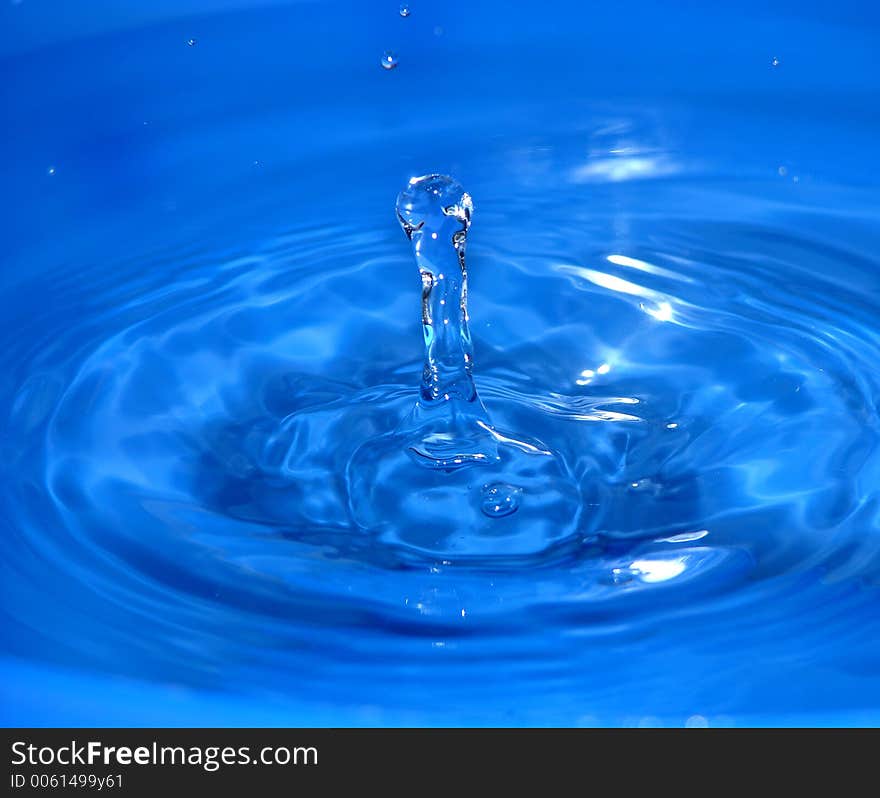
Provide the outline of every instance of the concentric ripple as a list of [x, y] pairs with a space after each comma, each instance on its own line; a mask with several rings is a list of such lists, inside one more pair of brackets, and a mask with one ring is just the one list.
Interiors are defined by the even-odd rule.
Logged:
[[[69, 353], [70, 378], [34, 372], [18, 391], [13, 412], [15, 435], [32, 447], [22, 462], [31, 471], [18, 496], [21, 528], [35, 556], [105, 602], [140, 616], [142, 667], [168, 669], [211, 684], [218, 658], [240, 664], [271, 651], [284, 662], [320, 627], [325, 657], [351, 668], [353, 627], [383, 653], [372, 655], [378, 668], [408, 641], [469, 639], [468, 659], [485, 646], [526, 645], [539, 617], [546, 633], [609, 634], [614, 626], [634, 630], [686, 607], [703, 623], [732, 599], [748, 614], [768, 602], [792, 601], [783, 585], [821, 567], [829, 580], [855, 576], [875, 585], [879, 547], [873, 486], [878, 475], [876, 300], [832, 281], [836, 262], [859, 265], [855, 254], [766, 228], [736, 223], [681, 221], [671, 217], [634, 220], [626, 247], [577, 228], [517, 237], [517, 248], [473, 247], [473, 323], [480, 393], [499, 428], [526, 430], [561, 452], [582, 489], [580, 534], [538, 554], [457, 560], [456, 545], [422, 540], [432, 530], [413, 526], [411, 543], [364, 534], [349, 512], [347, 464], [361, 443], [394, 427], [413, 407], [419, 369], [418, 309], [406, 251], [384, 233], [324, 227], [293, 231], [259, 251], [206, 267], [121, 303], [99, 335], [71, 328], [53, 341], [57, 351]], [[819, 276], [800, 267], [804, 261], [828, 265]], [[389, 276], [382, 282], [368, 279], [380, 267]], [[711, 249], [723, 238], [725, 254]]]
[[[518, 253], [489, 249], [473, 254], [476, 274], [505, 275], [501, 296], [484, 297], [501, 283], [475, 290], [478, 385], [499, 427], [529, 431], [563, 452], [586, 496], [581, 536], [539, 559], [511, 559], [495, 577], [511, 580], [504, 590], [505, 614], [542, 602], [521, 572], [543, 567], [554, 569], [554, 602], [567, 602], [573, 572], [605, 591], [660, 588], [686, 580], [716, 581], [718, 567], [767, 576], [824, 561], [843, 525], [866, 510], [861, 485], [877, 466], [874, 304], [799, 269], [792, 252], [809, 253], [810, 260], [848, 256], [782, 237], [742, 225], [714, 226], [736, 256], [700, 249], [700, 224], [663, 221], [665, 250], [638, 246], [576, 258], [519, 237]], [[415, 586], [433, 566], [455, 567], [454, 546], [445, 562], [418, 561], [359, 532], [349, 515], [345, 465], [362, 442], [393, 427], [410, 410], [417, 386], [418, 316], [411, 275], [375, 284], [372, 297], [362, 292], [372, 270], [400, 266], [407, 254], [378, 235], [327, 228], [289, 235], [269, 250], [228, 263], [210, 290], [163, 289], [161, 311], [114, 333], [84, 356], [46, 423], [45, 482], [68, 530], [89, 548], [108, 549], [134, 573], [178, 590], [180, 573], [170, 564], [200, 562], [199, 572], [247, 593], [284, 585], [276, 600], [316, 584], [345, 603], [366, 598], [396, 613], [406, 590], [398, 580], [376, 589], [374, 569], [410, 565]], [[452, 582], [456, 593], [477, 576], [459, 573]], [[16, 404], [27, 415], [37, 383]]]
[[[880, 267], [876, 191], [826, 175], [794, 182], [763, 149], [735, 153], [724, 124], [734, 112], [712, 110], [696, 125], [672, 103], [569, 106], [564, 97], [548, 96], [559, 117], [537, 126], [533, 107], [474, 95], [434, 128], [421, 119], [373, 120], [370, 104], [387, 86], [370, 83], [364, 100], [345, 95], [361, 123], [356, 136], [312, 95], [314, 136], [303, 136], [301, 117], [242, 101], [241, 118], [165, 132], [145, 149], [160, 176], [128, 217], [106, 201], [106, 228], [61, 227], [71, 255], [52, 250], [39, 274], [7, 287], [9, 337], [1, 354], [7, 410], [0, 505], [8, 534], [0, 570], [11, 658], [106, 676], [123, 675], [148, 689], [159, 684], [281, 709], [280, 722], [624, 723], [648, 714], [681, 723], [690, 715], [760, 720], [792, 717], [810, 691], [809, 711], [832, 716], [880, 704], [876, 688], [880, 626], [880, 412]], [[468, 468], [456, 473], [456, 490], [425, 492], [369, 493], [368, 466], [383, 467], [381, 443], [413, 411], [422, 367], [421, 287], [392, 211], [401, 177], [447, 167], [463, 176], [479, 210], [467, 247], [475, 385], [495, 428], [545, 444], [574, 488], [560, 499]], [[193, 198], [170, 189], [196, 143], [211, 140], [224, 158], [248, 150], [248, 158]], [[449, 522], [460, 489], [473, 503], [479, 537]], [[371, 80], [408, 80], [405, 63], [388, 74], [371, 59]], [[76, 204], [65, 195], [52, 201], [59, 220]], [[203, 34], [187, 59], [212, 50]]]

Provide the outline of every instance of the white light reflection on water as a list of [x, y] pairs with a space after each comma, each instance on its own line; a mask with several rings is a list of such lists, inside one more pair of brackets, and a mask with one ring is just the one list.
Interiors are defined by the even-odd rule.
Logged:
[[644, 583], [654, 583], [668, 581], [682, 574], [686, 567], [686, 556], [672, 559], [642, 559], [631, 562], [630, 569]]
[[612, 152], [612, 157], [594, 158], [570, 171], [570, 180], [575, 183], [606, 182], [621, 182], [638, 179], [645, 179], [669, 176], [682, 171], [679, 165], [665, 155], [650, 156], [646, 155], [631, 155], [620, 152], [616, 153]]
[[674, 321], [675, 317], [671, 297], [631, 281], [598, 270], [567, 264], [557, 264], [556, 269], [561, 272], [575, 276], [602, 288], [618, 293], [650, 299], [651, 303], [639, 302], [639, 308], [657, 321], [668, 322]]

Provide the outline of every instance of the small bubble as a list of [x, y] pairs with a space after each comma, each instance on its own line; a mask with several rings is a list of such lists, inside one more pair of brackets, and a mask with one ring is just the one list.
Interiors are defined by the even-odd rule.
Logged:
[[193, 47], [197, 44], [197, 40], [194, 38], [189, 38], [186, 43], [188, 47]]
[[402, 4], [399, 9], [399, 13], [401, 17], [408, 17], [411, 12], [409, 5], [405, 4]]
[[779, 66], [780, 64], [780, 59], [777, 57], [773, 57], [771, 60], [771, 66], [775, 68]]
[[779, 166], [777, 171], [780, 176], [784, 176], [787, 174], [787, 170], [785, 166]]
[[387, 70], [392, 70], [398, 66], [398, 58], [396, 54], [389, 50], [383, 54], [383, 55], [380, 61], [382, 67]]
[[56, 173], [56, 169], [54, 166], [50, 166], [47, 170], [47, 174], [50, 176], [54, 176]]
[[439, 37], [443, 35], [444, 34], [444, 30], [442, 26], [436, 26], [433, 30], [434, 35]]
[[694, 714], [686, 719], [685, 724], [685, 728], [709, 728], [709, 722], [706, 717], [698, 714]]
[[519, 508], [522, 489], [505, 483], [491, 483], [483, 486], [482, 491], [481, 509], [484, 514], [492, 518], [501, 518], [512, 514]]

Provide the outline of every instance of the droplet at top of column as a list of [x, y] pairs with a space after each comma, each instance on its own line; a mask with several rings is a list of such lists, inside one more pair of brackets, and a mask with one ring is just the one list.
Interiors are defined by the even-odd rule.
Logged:
[[470, 196], [457, 181], [446, 175], [432, 174], [412, 178], [398, 197], [396, 206], [398, 218], [407, 236], [417, 246], [424, 239], [451, 242], [456, 247], [461, 245], [470, 226], [473, 204]]

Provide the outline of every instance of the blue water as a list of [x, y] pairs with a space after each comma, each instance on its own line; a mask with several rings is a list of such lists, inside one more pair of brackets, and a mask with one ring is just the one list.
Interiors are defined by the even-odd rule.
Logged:
[[[880, 720], [880, 151], [880, 14], [871, 3], [747, 2], [722, 11], [700, 2], [610, 4], [413, 1], [405, 18], [396, 3], [167, 1], [95, 9], [72, 3], [25, 0], [0, 6], [0, 156], [2, 160], [0, 287], [0, 520], [0, 721], [8, 725], [488, 724], [623, 725], [877, 724]], [[425, 395], [421, 267], [395, 216], [395, 197], [413, 175], [452, 174], [474, 201], [467, 238], [468, 332], [475, 397], [466, 417], [548, 453], [513, 467], [426, 468], [412, 452], [437, 443], [416, 408]]]

